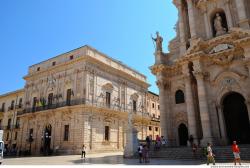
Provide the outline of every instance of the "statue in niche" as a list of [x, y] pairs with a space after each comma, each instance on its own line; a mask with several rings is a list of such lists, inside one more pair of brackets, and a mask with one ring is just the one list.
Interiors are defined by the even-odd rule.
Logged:
[[155, 41], [156, 45], [156, 46], [155, 49], [156, 47], [156, 52], [162, 52], [162, 45], [163, 39], [159, 34], [159, 32], [156, 32], [156, 38], [153, 38], [152, 36], [152, 40]]
[[214, 20], [214, 26], [216, 34], [216, 36], [218, 36], [222, 35], [226, 33], [226, 28], [223, 27], [222, 22], [222, 18], [219, 13], [216, 13], [216, 16]]

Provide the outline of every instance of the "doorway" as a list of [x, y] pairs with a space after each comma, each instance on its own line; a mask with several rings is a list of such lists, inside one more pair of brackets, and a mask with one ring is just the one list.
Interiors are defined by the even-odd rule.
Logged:
[[228, 140], [230, 144], [235, 140], [240, 144], [250, 144], [250, 128], [248, 112], [244, 97], [240, 94], [235, 92], [232, 92], [224, 98], [223, 103], [223, 110], [226, 128], [226, 129]]
[[179, 145], [182, 146], [187, 146], [188, 136], [188, 130], [185, 124], [181, 123], [183, 124], [180, 124], [178, 128], [179, 140]]

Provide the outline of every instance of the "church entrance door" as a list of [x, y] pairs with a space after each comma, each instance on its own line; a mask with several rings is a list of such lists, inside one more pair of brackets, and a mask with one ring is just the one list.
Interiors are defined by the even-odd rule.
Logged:
[[228, 138], [230, 145], [235, 139], [238, 143], [243, 144], [250, 144], [250, 128], [248, 112], [244, 97], [240, 94], [235, 92], [232, 92], [224, 98], [223, 103], [223, 110], [226, 128]]
[[188, 136], [188, 130], [185, 124], [180, 124], [178, 128], [179, 140], [180, 147], [181, 146], [187, 146]]

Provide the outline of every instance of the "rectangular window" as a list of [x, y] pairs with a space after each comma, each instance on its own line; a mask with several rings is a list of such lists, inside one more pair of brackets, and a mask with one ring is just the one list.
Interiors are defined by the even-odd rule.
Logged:
[[9, 139], [9, 132], [7, 132], [6, 141], [10, 140]]
[[64, 141], [68, 141], [69, 137], [69, 125], [65, 125], [64, 128]]
[[154, 108], [154, 103], [152, 103], [152, 108]]
[[17, 140], [17, 138], [18, 132], [15, 132], [15, 140]]
[[105, 126], [105, 141], [109, 141], [109, 135], [110, 131], [109, 126]]
[[4, 112], [5, 110], [5, 103], [2, 103], [2, 107], [1, 111]]
[[74, 56], [72, 54], [70, 57], [70, 60], [73, 60]]
[[8, 122], [7, 129], [10, 129], [11, 125], [11, 119], [8, 119]]
[[52, 66], [55, 66], [56, 64], [55, 60], [53, 63], [52, 61]]
[[29, 141], [30, 139], [30, 142], [33, 137], [33, 129], [32, 127], [29, 131]]
[[158, 104], [158, 110], [160, 110], [160, 106]]
[[38, 103], [37, 97], [33, 97], [33, 104], [32, 108], [33, 106], [33, 110], [34, 112], [37, 105], [37, 101]]
[[136, 112], [137, 110], [137, 103], [134, 99], [133, 101], [133, 111]]
[[21, 108], [22, 106], [22, 98], [19, 99], [19, 103], [18, 107]]
[[40, 71], [40, 67], [39, 68], [38, 66], [37, 71]]
[[50, 93], [48, 96], [48, 107], [50, 108], [52, 106], [53, 102], [53, 93]]
[[71, 89], [67, 89], [67, 95], [66, 100], [66, 104], [69, 106], [71, 102], [71, 98], [72, 90]]
[[111, 94], [108, 92], [106, 92], [106, 106], [109, 107], [110, 107], [110, 106], [111, 102], [110, 104], [111, 100]]
[[13, 110], [14, 109], [14, 105], [15, 101], [13, 100], [11, 101], [11, 105], [10, 109]]
[[152, 127], [150, 125], [149, 128], [150, 132], [152, 129]]
[[155, 127], [155, 131], [158, 131], [158, 127]]
[[17, 118], [16, 121], [16, 128], [19, 128], [20, 126], [20, 118]]

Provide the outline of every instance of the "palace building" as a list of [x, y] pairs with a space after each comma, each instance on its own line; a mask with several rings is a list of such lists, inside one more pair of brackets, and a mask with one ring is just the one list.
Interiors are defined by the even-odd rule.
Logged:
[[250, 75], [250, 0], [172, 0], [178, 10], [178, 21], [176, 27], [176, 37], [169, 44], [169, 53], [164, 53], [161, 48], [162, 40], [159, 33], [155, 39], [157, 46], [155, 53], [155, 63], [151, 68], [152, 73], [157, 77], [157, 84], [159, 89], [159, 93], [161, 116], [161, 133], [168, 139], [171, 146], [178, 146], [187, 145], [188, 137], [192, 135], [197, 143], [204, 145], [208, 142], [218, 145], [229, 145], [234, 140], [241, 144], [250, 144]]
[[115, 60], [104, 54], [89, 46], [84, 46], [68, 52], [29, 67], [28, 73], [24, 78], [26, 82], [24, 89], [9, 93], [0, 96], [1, 111], [0, 116], [1, 126], [4, 131], [4, 141], [8, 150], [21, 152], [21, 154], [30, 154], [34, 155], [41, 154], [61, 153], [68, 154], [79, 154], [83, 144], [87, 147], [87, 151], [92, 152], [123, 151], [126, 146], [126, 137], [128, 122], [128, 114], [132, 114], [132, 122], [138, 133], [138, 139], [144, 139], [149, 135], [155, 136], [160, 134], [159, 117], [160, 119], [158, 95], [148, 91], [149, 86], [144, 75], [125, 65], [119, 61]]

